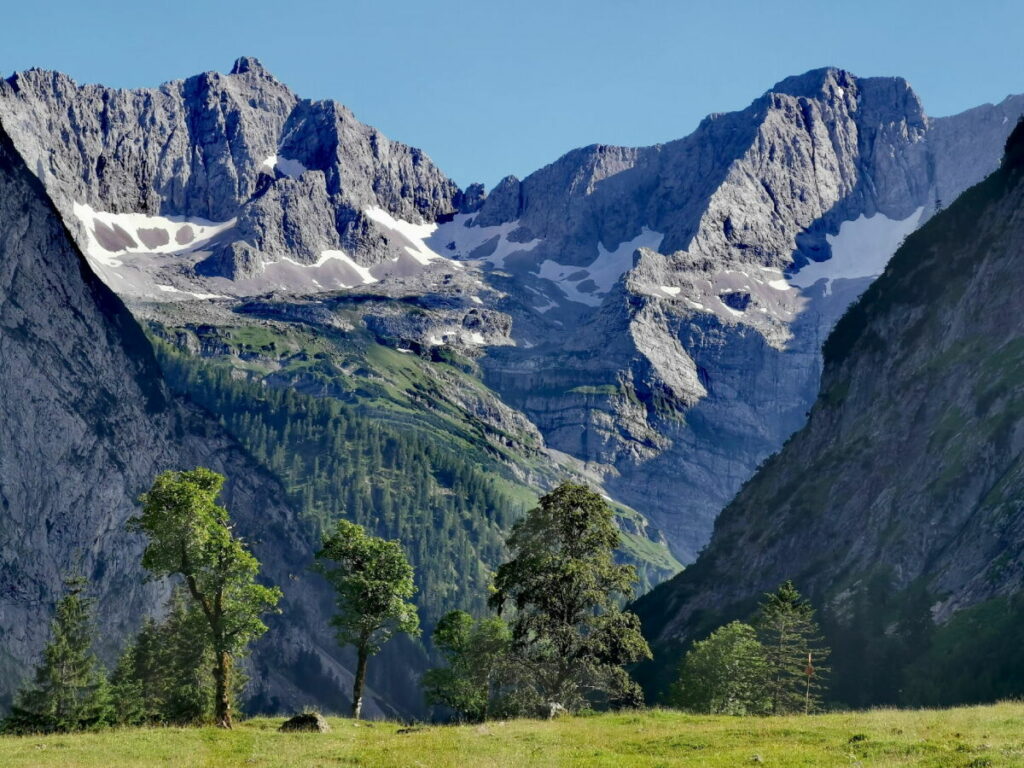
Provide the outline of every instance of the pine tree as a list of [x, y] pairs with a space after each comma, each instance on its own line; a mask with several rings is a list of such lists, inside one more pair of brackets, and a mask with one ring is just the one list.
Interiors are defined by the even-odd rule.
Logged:
[[102, 727], [110, 723], [112, 716], [110, 694], [103, 669], [92, 651], [94, 632], [92, 615], [93, 601], [84, 594], [86, 582], [78, 577], [67, 581], [68, 592], [57, 604], [50, 640], [44, 651], [32, 682], [18, 693], [10, 715], [3, 721], [2, 730], [9, 733], [69, 732]]
[[136, 642], [131, 642], [124, 650], [110, 676], [110, 689], [114, 714], [114, 724], [125, 726], [137, 726], [151, 721], [151, 713], [146, 705], [147, 690], [137, 675], [136, 668], [138, 655]]
[[[162, 666], [164, 673], [162, 684], [162, 718], [165, 722], [177, 724], [198, 724], [212, 721], [215, 715], [214, 706], [216, 691], [214, 675], [215, 656], [206, 621], [201, 609], [191, 600], [183, 587], [177, 586], [171, 595], [166, 616], [159, 626], [159, 647], [154, 649], [153, 664]], [[233, 683], [232, 695], [237, 698], [245, 684], [233, 656], [229, 661], [228, 677]]]
[[791, 581], [787, 580], [774, 593], [767, 593], [760, 606], [756, 624], [759, 639], [764, 647], [768, 670], [767, 691], [771, 713], [778, 714], [801, 712], [808, 713], [819, 708], [827, 686], [828, 669], [825, 665], [830, 652], [814, 619], [814, 608], [804, 599]]
[[[126, 648], [111, 676], [111, 686], [118, 724], [131, 725], [143, 724], [190, 725], [212, 722], [214, 715], [215, 680], [212, 672], [215, 660], [202, 613], [190, 600], [181, 585], [174, 589], [168, 602], [166, 616], [160, 623], [151, 618], [146, 619], [135, 638]], [[245, 679], [235, 668], [228, 675], [235, 683], [235, 695], [240, 695]]]

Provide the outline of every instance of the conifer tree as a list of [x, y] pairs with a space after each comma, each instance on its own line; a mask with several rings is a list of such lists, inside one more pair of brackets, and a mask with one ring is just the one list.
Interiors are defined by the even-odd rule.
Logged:
[[[159, 622], [151, 618], [146, 619], [133, 641], [128, 644], [118, 662], [110, 681], [118, 724], [128, 725], [147, 724], [189, 725], [210, 722], [214, 716], [215, 681], [213, 675], [214, 655], [205, 626], [205, 618], [179, 584], [172, 592], [167, 604], [167, 615]], [[234, 685], [233, 695], [238, 696], [244, 686], [244, 677], [234, 667], [229, 675]]]
[[825, 664], [830, 652], [814, 618], [814, 610], [810, 603], [801, 596], [792, 581], [786, 580], [775, 592], [766, 594], [759, 608], [756, 624], [759, 639], [764, 647], [768, 668], [767, 691], [771, 713], [780, 714], [798, 712], [808, 713], [820, 707], [822, 698], [827, 689], [828, 668]]
[[71, 578], [66, 583], [68, 592], [57, 604], [49, 641], [32, 681], [17, 694], [11, 713], [3, 722], [2, 729], [8, 733], [69, 732], [101, 727], [109, 724], [112, 716], [110, 694], [103, 669], [92, 650], [94, 632], [92, 611], [94, 602], [84, 594], [86, 583], [82, 578]]

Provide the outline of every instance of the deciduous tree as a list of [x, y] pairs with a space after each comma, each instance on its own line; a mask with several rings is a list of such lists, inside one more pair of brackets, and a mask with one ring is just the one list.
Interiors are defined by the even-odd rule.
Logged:
[[416, 592], [413, 569], [398, 542], [370, 536], [360, 525], [339, 519], [332, 534], [325, 537], [322, 548], [316, 554], [320, 571], [335, 589], [338, 612], [332, 619], [340, 645], [354, 645], [357, 653], [357, 664], [352, 696], [352, 716], [357, 719], [361, 716], [363, 695], [368, 659], [397, 633], [419, 635], [419, 620], [415, 605], [410, 601]]
[[516, 609], [511, 622], [516, 648], [529, 672], [539, 704], [556, 703], [573, 710], [589, 702], [637, 706], [643, 699], [639, 688], [622, 667], [651, 656], [636, 615], [620, 610], [620, 602], [629, 598], [637, 579], [634, 567], [615, 563], [614, 554], [621, 542], [613, 511], [599, 495], [585, 486], [566, 482], [540, 499], [539, 505], [514, 525], [508, 543], [514, 558], [498, 568], [491, 605], [500, 611], [509, 603]]
[[233, 531], [227, 510], [216, 502], [225, 478], [205, 467], [189, 471], [167, 471], [157, 477], [150, 491], [142, 496], [143, 513], [130, 521], [130, 528], [145, 533], [148, 538], [142, 561], [144, 567], [157, 577], [180, 575], [205, 619], [204, 629], [213, 650], [215, 691], [214, 711], [216, 723], [225, 729], [232, 726], [232, 680], [233, 660], [268, 629], [260, 617], [274, 610], [281, 596], [280, 589], [257, 583], [260, 564]]
[[432, 635], [434, 645], [448, 662], [446, 667], [429, 670], [424, 674], [423, 684], [428, 704], [439, 704], [456, 711], [463, 719], [474, 722], [483, 721], [489, 717], [509, 714], [509, 696], [519, 677], [519, 670], [512, 648], [512, 635], [507, 623], [498, 617], [475, 619], [464, 611], [453, 611], [442, 617]]
[[754, 715], [766, 713], [771, 708], [767, 690], [768, 666], [764, 647], [757, 638], [755, 629], [747, 624], [735, 621], [716, 630], [705, 639], [694, 643], [681, 664], [678, 679], [670, 693], [669, 703], [692, 712], [705, 714]]

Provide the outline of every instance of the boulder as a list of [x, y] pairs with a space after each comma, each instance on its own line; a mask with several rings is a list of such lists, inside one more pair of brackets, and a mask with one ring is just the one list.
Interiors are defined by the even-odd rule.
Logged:
[[321, 714], [314, 712], [306, 712], [294, 716], [285, 722], [280, 726], [279, 731], [284, 732], [309, 732], [324, 733], [329, 732], [330, 728], [326, 720]]

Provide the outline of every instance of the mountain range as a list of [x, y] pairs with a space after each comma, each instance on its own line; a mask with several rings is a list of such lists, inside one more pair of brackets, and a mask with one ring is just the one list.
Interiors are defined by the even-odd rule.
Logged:
[[[76, 562], [126, 598], [107, 604], [111, 652], [135, 616], [158, 605], [159, 589], [138, 583], [137, 548], [122, 530], [137, 497], [160, 468], [208, 464], [235, 480], [227, 502], [249, 526], [272, 579], [294, 585], [288, 636], [257, 650], [253, 663], [277, 670], [254, 697], [266, 709], [299, 702], [312, 679], [344, 680], [347, 661], [323, 630], [324, 595], [312, 576], [299, 575], [325, 522], [342, 513], [405, 542], [418, 568], [427, 626], [449, 607], [478, 607], [510, 521], [561, 476], [586, 478], [613, 500], [626, 540], [625, 557], [639, 566], [645, 588], [673, 575], [708, 543], [716, 516], [761, 463], [802, 426], [819, 390], [822, 344], [837, 320], [883, 270], [900, 243], [998, 166], [1006, 138], [1024, 107], [1021, 95], [946, 118], [931, 119], [906, 81], [822, 69], [784, 80], [739, 112], [709, 116], [686, 139], [639, 149], [596, 145], [573, 151], [525, 179], [459, 189], [422, 151], [391, 141], [337, 103], [301, 100], [252, 58], [240, 58], [228, 74], [208, 73], [143, 91], [79, 85], [66, 75], [35, 69], [0, 80], [0, 116], [6, 152], [5, 320], [0, 338], [8, 410], [0, 476], [5, 511], [3, 593], [10, 597], [0, 628], [10, 638], [12, 671], [36, 653], [62, 573]], [[693, 611], [683, 597], [716, 556], [706, 553], [693, 568], [639, 604], [665, 650], [687, 641]], [[386, 658], [374, 680], [382, 707], [415, 712], [420, 705], [410, 682], [430, 650], [403, 648]], [[766, 531], [737, 511], [749, 485], [720, 523], [752, 536]], [[778, 573], [767, 567], [755, 581], [720, 588], [739, 604]], [[328, 402], [343, 425], [315, 436], [311, 417]], [[422, 513], [401, 505], [411, 473], [423, 477]], [[329, 461], [353, 471], [346, 489], [325, 469]], [[812, 450], [802, 456], [804, 474], [822, 457]], [[708, 553], [731, 547], [719, 530]], [[37, 312], [36, 328], [16, 313]]]

